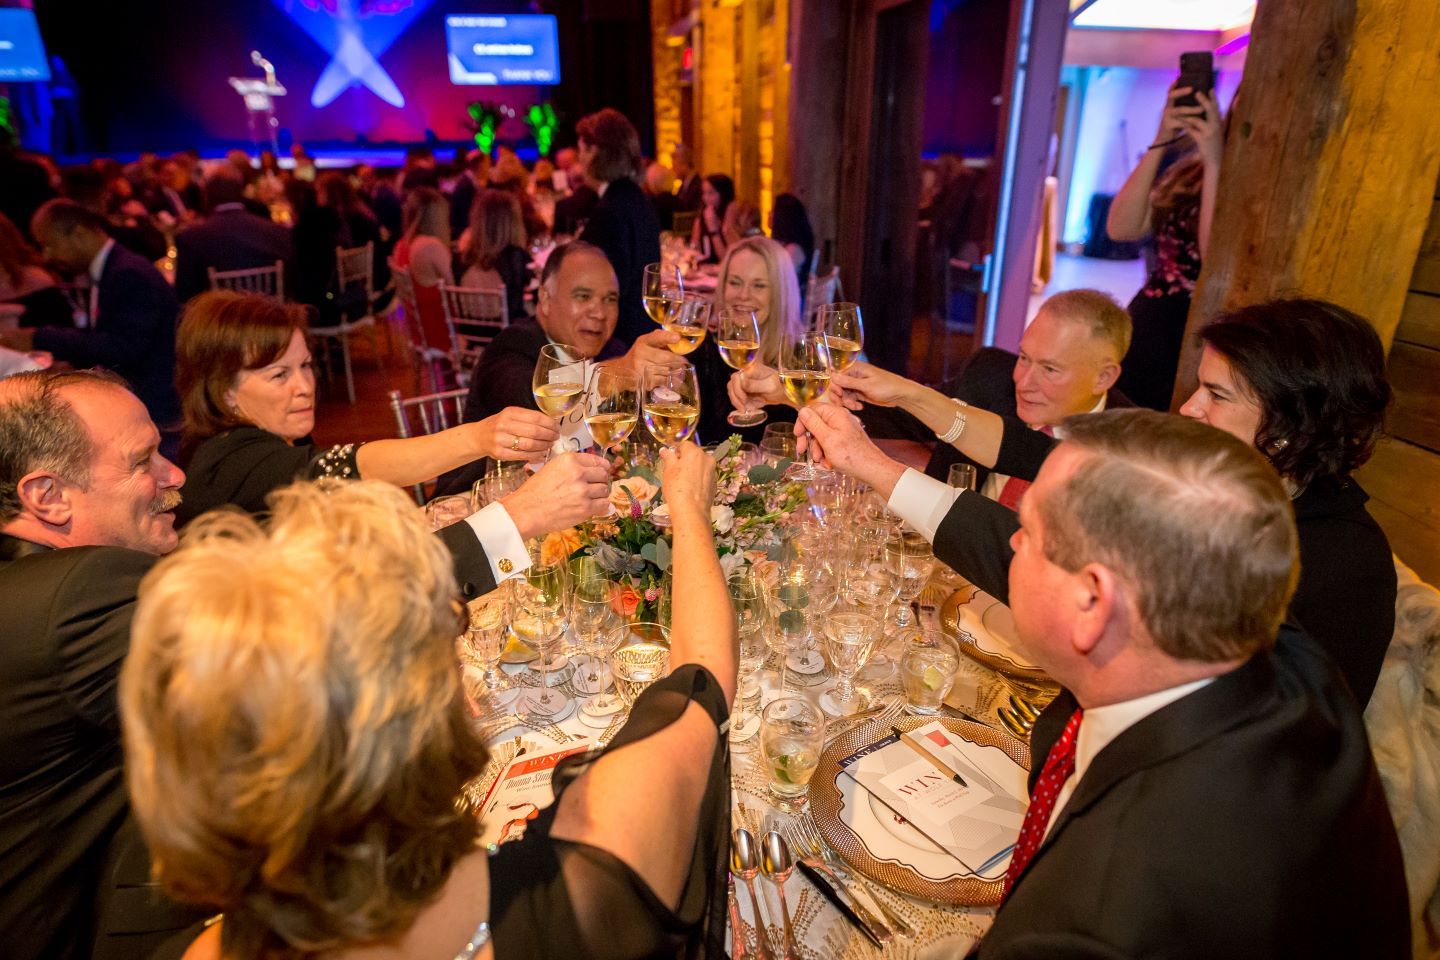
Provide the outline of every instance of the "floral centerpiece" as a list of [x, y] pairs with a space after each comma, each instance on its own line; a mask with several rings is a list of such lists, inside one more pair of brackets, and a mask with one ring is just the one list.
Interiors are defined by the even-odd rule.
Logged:
[[[660, 620], [659, 607], [670, 567], [671, 542], [668, 530], [668, 508], [664, 506], [656, 464], [644, 459], [626, 460], [621, 476], [612, 483], [610, 498], [616, 513], [581, 526], [551, 533], [542, 543], [542, 555], [557, 558], [591, 557], [617, 586], [611, 603], [619, 614], [631, 620]], [[717, 466], [716, 496], [710, 512], [717, 552], [726, 577], [750, 565], [760, 570], [768, 581], [778, 580], [778, 561], [784, 546], [784, 522], [806, 499], [805, 484], [784, 478], [785, 465], [748, 464], [737, 435], [709, 450]]]

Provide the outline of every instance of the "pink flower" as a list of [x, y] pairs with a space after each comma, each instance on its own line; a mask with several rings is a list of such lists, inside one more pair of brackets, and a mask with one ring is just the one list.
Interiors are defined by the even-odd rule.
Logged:
[[631, 476], [612, 483], [609, 499], [619, 513], [636, 518], [640, 517], [644, 505], [652, 501], [659, 491], [658, 487], [642, 477]]

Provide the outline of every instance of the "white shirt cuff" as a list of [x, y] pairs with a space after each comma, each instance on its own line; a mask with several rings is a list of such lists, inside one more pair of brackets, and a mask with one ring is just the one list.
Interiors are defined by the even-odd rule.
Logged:
[[907, 468], [895, 485], [888, 503], [889, 509], [904, 520], [928, 541], [933, 542], [938, 527], [962, 491], [912, 468]]
[[530, 555], [521, 534], [501, 502], [493, 502], [466, 519], [486, 553], [496, 584], [500, 583], [507, 579], [522, 574], [531, 563]]

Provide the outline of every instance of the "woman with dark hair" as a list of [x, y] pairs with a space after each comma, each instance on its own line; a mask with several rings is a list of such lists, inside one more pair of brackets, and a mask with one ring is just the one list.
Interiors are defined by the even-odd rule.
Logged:
[[509, 318], [513, 320], [524, 316], [524, 291], [531, 277], [529, 265], [530, 256], [526, 249], [526, 231], [520, 202], [511, 192], [486, 189], [479, 191], [474, 200], [468, 229], [462, 240], [462, 257], [465, 268], [460, 285], [468, 287], [503, 287], [506, 294], [506, 307]]
[[[319, 326], [329, 326], [339, 322], [341, 313], [347, 307], [368, 308], [353, 296], [354, 291], [337, 290], [336, 248], [360, 248], [372, 242], [378, 252], [380, 244], [379, 226], [367, 205], [360, 197], [347, 174], [332, 170], [320, 174], [314, 185], [314, 203], [298, 210], [293, 234], [297, 260], [295, 295], [297, 300], [317, 308]], [[372, 275], [374, 289], [384, 287], [387, 275]], [[376, 253], [372, 271], [384, 264]]]
[[783, 245], [794, 264], [799, 285], [804, 289], [812, 268], [815, 245], [814, 233], [805, 207], [798, 197], [789, 193], [783, 193], [775, 197], [771, 215], [770, 232], [772, 238]]
[[403, 206], [403, 234], [395, 246], [392, 258], [394, 269], [409, 269], [419, 322], [411, 321], [418, 328], [428, 347], [450, 351], [451, 341], [439, 285], [454, 283], [449, 222], [449, 202], [437, 188], [421, 186], [409, 190]]
[[182, 504], [176, 512], [177, 527], [210, 509], [229, 504], [251, 513], [264, 512], [268, 494], [298, 478], [339, 477], [380, 479], [402, 487], [421, 482], [482, 457], [541, 460], [557, 436], [552, 420], [537, 411], [510, 407], [489, 418], [427, 436], [318, 448], [311, 437], [315, 418], [315, 381], [307, 339], [306, 307], [227, 291], [212, 291], [197, 296], [185, 307], [176, 340], [176, 377], [185, 422], [180, 459], [187, 472]]
[[712, 174], [705, 177], [702, 186], [702, 209], [692, 228], [691, 246], [701, 251], [700, 263], [718, 263], [723, 257], [728, 246], [724, 233], [725, 214], [736, 195], [733, 180], [725, 174]]
[[25, 311], [19, 316], [19, 325], [25, 327], [54, 326], [73, 326], [73, 309], [57, 285], [54, 277], [41, 266], [39, 255], [8, 217], [0, 212], [0, 304], [19, 306]]
[[[1225, 125], [1216, 102], [1208, 93], [1178, 86], [1171, 87], [1155, 140], [1114, 199], [1107, 218], [1107, 231], [1114, 241], [1133, 241], [1153, 233], [1156, 246], [1156, 266], [1130, 304], [1134, 335], [1117, 387], [1139, 406], [1169, 411], [1190, 302], [1209, 237], [1225, 140]], [[1166, 148], [1179, 148], [1180, 156], [1162, 174], [1160, 165]], [[1182, 106], [1178, 100], [1193, 92], [1196, 106]]]
[[1365, 507], [1368, 497], [1351, 476], [1372, 455], [1393, 392], [1386, 378], [1384, 350], [1377, 334], [1366, 320], [1334, 304], [1318, 300], [1286, 299], [1243, 308], [1222, 316], [1199, 332], [1204, 345], [1195, 392], [1180, 409], [1180, 414], [1204, 421], [1254, 444], [1272, 463], [1292, 493], [1299, 537], [1301, 574], [1291, 606], [1292, 616], [1331, 653], [1361, 704], [1368, 702], [1393, 632], [1397, 580], [1387, 538]]

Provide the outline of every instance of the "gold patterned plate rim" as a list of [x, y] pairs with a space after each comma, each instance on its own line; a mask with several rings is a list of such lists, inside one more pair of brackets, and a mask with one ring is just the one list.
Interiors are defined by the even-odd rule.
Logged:
[[983, 592], [978, 587], [967, 585], [956, 590], [940, 607], [939, 621], [943, 634], [954, 641], [963, 655], [985, 667], [1006, 677], [1038, 684], [1045, 688], [1056, 688], [1054, 682], [1042, 669], [1025, 667], [1009, 659], [990, 653], [979, 646], [967, 631], [959, 626], [960, 608], [973, 601], [974, 597]]
[[939, 881], [927, 880], [911, 868], [871, 857], [861, 839], [841, 820], [842, 794], [837, 782], [841, 759], [882, 738], [892, 725], [907, 732], [939, 720], [947, 731], [978, 745], [997, 747], [1024, 769], [1030, 770], [1029, 746], [1010, 735], [975, 722], [952, 717], [917, 717], [905, 716], [889, 721], [866, 724], [839, 737], [823, 752], [811, 783], [809, 803], [813, 818], [823, 838], [852, 868], [893, 890], [933, 902], [956, 906], [984, 906], [998, 904], [1003, 888], [1003, 880], [987, 881], [972, 876]]

